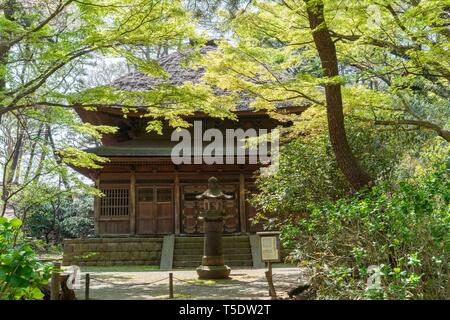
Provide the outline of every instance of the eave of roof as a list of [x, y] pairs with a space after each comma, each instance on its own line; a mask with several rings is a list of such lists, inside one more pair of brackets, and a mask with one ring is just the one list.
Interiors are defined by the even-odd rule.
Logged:
[[[153, 139], [148, 139], [150, 138], [142, 139], [138, 138], [110, 145], [103, 145], [98, 147], [86, 149], [84, 151], [103, 157], [171, 157], [173, 148], [180, 142], [176, 141], [166, 140], [161, 138]], [[203, 154], [204, 148], [212, 142], [204, 141], [200, 144], [202, 145], [195, 144], [191, 146], [190, 152], [191, 156]], [[233, 154], [237, 155], [239, 146], [235, 144], [232, 151], [225, 146], [223, 149], [216, 149], [217, 153], [227, 154], [229, 150], [233, 152]], [[248, 150], [244, 150], [244, 154], [248, 152]], [[268, 147], [270, 148], [270, 142]]]
[[172, 148], [178, 143], [168, 140], [159, 138], [157, 139], [146, 139], [134, 139], [123, 142], [118, 143], [111, 145], [103, 145], [98, 147], [86, 149], [85, 152], [93, 153], [99, 156], [107, 157], [110, 156], [130, 156], [134, 157], [139, 156], [170, 156]]
[[144, 157], [151, 156], [155, 156], [160, 157], [170, 156], [172, 148], [164, 147], [135, 148], [125, 148], [114, 146], [103, 146], [95, 148], [87, 149], [86, 148], [85, 152], [93, 153], [99, 156], [104, 157], [116, 156], [133, 157], [137, 157], [144, 156]]

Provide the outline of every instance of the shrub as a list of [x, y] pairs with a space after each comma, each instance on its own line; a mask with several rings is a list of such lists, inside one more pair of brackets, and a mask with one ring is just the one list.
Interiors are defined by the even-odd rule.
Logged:
[[342, 196], [350, 190], [344, 179], [340, 173], [333, 158], [331, 148], [328, 144], [328, 136], [324, 135], [314, 140], [309, 141], [299, 138], [292, 141], [283, 147], [280, 154], [280, 158], [278, 170], [275, 174], [268, 176], [261, 176], [257, 181], [257, 186], [261, 193], [254, 195], [252, 201], [254, 205], [262, 209], [266, 214], [273, 212], [278, 219], [280, 214], [284, 214], [290, 212], [301, 212], [305, 210], [309, 203], [329, 199], [336, 199]]
[[20, 231], [21, 221], [18, 219], [13, 219], [9, 221], [6, 218], [0, 217], [0, 299], [8, 300], [31, 299], [43, 299], [43, 294], [40, 289], [47, 283], [50, 277], [51, 267], [50, 265], [39, 262], [35, 253], [30, 246], [23, 239]]
[[92, 200], [87, 196], [83, 196], [75, 199], [71, 197], [64, 197], [50, 201], [36, 203], [32, 208], [28, 210], [25, 221], [25, 229], [27, 234], [38, 239], [42, 239], [49, 243], [60, 243], [63, 238], [71, 238], [86, 237], [94, 233], [93, 208]]
[[[306, 212], [308, 207], [313, 203], [317, 204], [328, 201], [333, 201], [351, 194], [352, 190], [340, 171], [337, 165], [327, 132], [321, 132], [315, 135], [302, 135], [283, 145], [281, 149], [278, 169], [274, 174], [258, 177], [256, 184], [261, 193], [253, 196], [252, 203], [263, 211], [265, 218], [270, 217], [277, 219], [284, 219], [286, 215]], [[394, 137], [390, 134], [365, 127], [360, 124], [348, 123], [349, 136], [356, 156], [360, 161], [363, 167], [374, 177], [381, 179], [391, 175], [407, 146], [411, 144], [408, 134], [399, 133], [400, 137]]]
[[450, 183], [447, 165], [442, 162], [434, 171], [413, 180], [405, 179], [393, 188], [386, 183], [377, 185], [370, 190], [362, 192], [349, 199], [343, 199], [323, 205], [312, 206], [307, 217], [302, 217], [294, 222], [281, 224], [284, 242], [297, 243], [294, 259], [301, 261], [314, 270], [313, 285], [317, 290], [318, 298], [345, 299], [448, 299], [450, 295], [449, 289], [450, 233]]

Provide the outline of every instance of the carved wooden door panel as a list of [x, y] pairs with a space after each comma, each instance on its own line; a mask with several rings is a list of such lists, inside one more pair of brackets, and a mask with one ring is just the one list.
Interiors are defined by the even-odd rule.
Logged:
[[203, 201], [196, 200], [196, 196], [200, 194], [204, 191], [207, 186], [205, 185], [190, 185], [183, 185], [182, 190], [182, 232], [188, 234], [194, 234], [203, 233], [203, 224], [198, 219], [200, 215], [203, 210]]
[[[196, 196], [202, 193], [206, 190], [207, 186], [206, 184], [187, 184], [182, 186], [182, 232], [188, 234], [201, 234], [204, 232], [203, 227], [203, 222], [197, 218], [203, 215], [204, 207], [204, 200], [196, 200]], [[233, 184], [224, 184], [220, 186], [225, 193], [229, 195], [233, 195], [232, 199], [224, 201], [225, 214], [224, 215], [224, 232], [227, 233], [239, 232], [239, 226], [238, 204], [237, 191], [237, 186]]]
[[221, 187], [225, 194], [233, 196], [232, 199], [224, 200], [224, 208], [225, 212], [224, 217], [224, 233], [232, 233], [240, 231], [239, 224], [239, 213], [238, 206], [239, 208], [238, 195], [238, 189], [237, 185], [231, 184], [226, 184]]

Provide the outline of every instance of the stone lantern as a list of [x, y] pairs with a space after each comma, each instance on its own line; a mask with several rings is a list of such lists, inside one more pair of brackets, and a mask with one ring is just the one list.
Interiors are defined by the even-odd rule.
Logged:
[[232, 198], [232, 196], [224, 194], [218, 186], [218, 180], [214, 177], [208, 178], [208, 189], [203, 193], [197, 196], [197, 199], [204, 200], [204, 216], [198, 219], [204, 220], [204, 254], [202, 258], [202, 265], [197, 268], [199, 279], [228, 279], [231, 269], [224, 264], [224, 258], [222, 246], [223, 218], [224, 211], [223, 200]]

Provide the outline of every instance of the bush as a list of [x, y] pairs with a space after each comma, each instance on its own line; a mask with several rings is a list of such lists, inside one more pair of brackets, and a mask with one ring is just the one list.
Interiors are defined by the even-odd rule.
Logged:
[[449, 286], [450, 236], [450, 183], [448, 169], [446, 163], [441, 163], [431, 172], [415, 179], [404, 179], [395, 187], [390, 187], [387, 183], [378, 185], [349, 199], [343, 199], [323, 205], [312, 206], [307, 217], [302, 217], [290, 224], [286, 223], [281, 225], [284, 241], [297, 244], [294, 258], [310, 267], [314, 270], [313, 285], [317, 292], [319, 298], [336, 299], [446, 299], [450, 298]]
[[266, 213], [266, 218], [269, 213], [274, 213], [275, 217], [280, 218], [280, 214], [285, 214], [291, 212], [303, 212], [311, 202], [313, 202], [336, 199], [346, 194], [350, 189], [337, 167], [334, 159], [327, 135], [323, 135], [314, 140], [306, 141], [302, 138], [298, 138], [283, 147], [280, 154], [280, 158], [278, 170], [275, 174], [268, 176], [260, 176], [257, 182], [257, 187], [262, 192], [253, 196], [252, 203]]
[[7, 300], [32, 299], [42, 299], [44, 296], [40, 289], [47, 283], [50, 277], [51, 267], [50, 265], [39, 262], [35, 253], [27, 243], [23, 241], [20, 230], [21, 222], [19, 219], [13, 219], [9, 221], [6, 218], [0, 217], [0, 299]]
[[[306, 212], [310, 205], [335, 200], [352, 194], [352, 189], [343, 176], [337, 165], [327, 132], [320, 132], [312, 136], [304, 135], [294, 139], [281, 148], [278, 171], [270, 176], [260, 176], [255, 183], [261, 193], [253, 196], [252, 203], [264, 212], [264, 216], [282, 220], [288, 215]], [[394, 137], [390, 134], [365, 127], [360, 124], [348, 123], [349, 136], [356, 156], [360, 161], [363, 167], [374, 177], [381, 179], [391, 175], [406, 148], [410, 143], [408, 134], [399, 133], [399, 137]]]
[[27, 235], [39, 239], [43, 239], [47, 243], [60, 243], [63, 238], [73, 238], [86, 237], [94, 233], [94, 227], [92, 199], [86, 196], [74, 199], [68, 196], [57, 199], [37, 203], [28, 210], [25, 221], [25, 228]]

